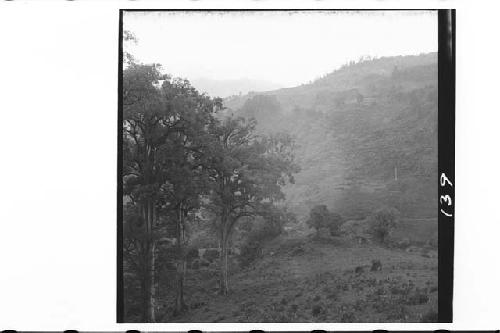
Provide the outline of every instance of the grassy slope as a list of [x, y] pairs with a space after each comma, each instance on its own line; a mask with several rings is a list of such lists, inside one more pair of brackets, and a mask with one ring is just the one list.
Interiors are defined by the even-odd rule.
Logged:
[[[263, 257], [248, 269], [234, 273], [230, 278], [231, 292], [229, 296], [221, 296], [216, 293], [217, 272], [208, 269], [189, 272], [186, 293], [191, 309], [182, 316], [168, 319], [178, 322], [421, 322], [426, 314], [435, 312], [437, 307], [437, 257], [424, 257], [421, 252], [409, 252], [385, 248], [369, 244], [359, 245], [339, 239], [329, 243], [311, 241], [303, 237], [286, 237], [282, 236], [264, 249]], [[370, 271], [371, 260], [381, 260], [383, 266], [381, 271]], [[356, 274], [354, 269], [359, 266], [363, 266], [363, 273]]]

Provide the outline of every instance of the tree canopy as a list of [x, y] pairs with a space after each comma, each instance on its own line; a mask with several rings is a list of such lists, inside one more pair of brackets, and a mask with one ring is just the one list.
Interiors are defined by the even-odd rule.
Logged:
[[124, 70], [123, 81], [123, 193], [128, 201], [124, 211], [125, 251], [141, 277], [144, 317], [149, 321], [155, 321], [155, 305], [157, 261], [159, 246], [158, 239], [175, 238], [178, 292], [176, 312], [184, 309], [183, 286], [186, 262], [185, 221], [189, 213], [198, 210], [203, 206], [212, 211], [221, 249], [221, 293], [228, 293], [227, 253], [232, 231], [241, 217], [259, 215], [269, 217], [273, 224], [281, 218], [275, 207], [276, 203], [285, 199], [281, 188], [288, 182], [293, 182], [293, 174], [298, 171], [293, 152], [294, 146], [292, 138], [288, 134], [258, 135], [255, 131], [256, 120], [251, 119], [220, 116], [217, 112], [223, 108], [221, 99], [201, 94], [185, 79], [173, 78], [162, 73], [161, 67], [156, 64], [138, 64], [132, 59]]

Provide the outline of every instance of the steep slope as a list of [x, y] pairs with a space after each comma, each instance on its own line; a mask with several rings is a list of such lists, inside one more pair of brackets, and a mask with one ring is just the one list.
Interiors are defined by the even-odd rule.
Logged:
[[296, 183], [286, 187], [287, 203], [300, 218], [306, 216], [310, 208], [317, 204], [327, 204], [330, 208], [348, 218], [362, 218], [378, 207], [386, 205], [398, 208], [405, 217], [436, 217], [437, 206], [437, 53], [415, 56], [389, 57], [366, 61], [346, 66], [307, 85], [262, 93], [256, 93], [225, 99], [229, 112], [257, 119], [260, 132], [287, 131], [297, 139], [297, 159], [302, 169], [296, 177]]

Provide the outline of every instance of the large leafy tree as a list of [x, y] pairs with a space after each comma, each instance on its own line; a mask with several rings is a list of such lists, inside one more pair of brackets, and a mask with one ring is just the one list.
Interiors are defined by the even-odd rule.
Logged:
[[[175, 216], [177, 244], [180, 252], [183, 238], [183, 218], [189, 211], [197, 206], [197, 197], [202, 191], [199, 180], [202, 166], [197, 163], [203, 153], [205, 140], [203, 136], [207, 131], [210, 124], [214, 121], [213, 114], [221, 103], [199, 93], [186, 80], [174, 79], [161, 74], [159, 65], [144, 65], [131, 62], [124, 71], [123, 81], [123, 173], [124, 193], [135, 207], [135, 225], [141, 229], [141, 236], [136, 241], [140, 250], [136, 252], [144, 263], [140, 276], [142, 281], [144, 321], [155, 322], [155, 250], [161, 229], [159, 213], [175, 211]], [[182, 297], [180, 301], [181, 307], [183, 303]]]
[[164, 147], [162, 151], [164, 158], [164, 168], [169, 185], [162, 211], [167, 216], [174, 222], [174, 236], [176, 240], [177, 281], [175, 314], [182, 312], [186, 307], [184, 300], [184, 284], [186, 269], [187, 244], [186, 235], [186, 222], [191, 213], [199, 209], [201, 205], [201, 196], [209, 193], [209, 183], [205, 166], [208, 140], [207, 129], [208, 123], [214, 120], [208, 116], [191, 123], [184, 133], [175, 136], [170, 140], [170, 144]]
[[240, 218], [247, 216], [262, 215], [264, 211], [268, 211], [268, 207], [276, 202], [285, 199], [281, 188], [289, 181], [293, 182], [293, 174], [299, 170], [294, 162], [293, 147], [293, 141], [288, 135], [260, 136], [255, 133], [255, 121], [242, 118], [229, 117], [211, 125], [212, 142], [207, 165], [212, 183], [212, 189], [210, 197], [211, 208], [218, 217], [215, 222], [221, 248], [220, 285], [222, 294], [228, 294], [228, 249], [230, 238], [236, 224]]
[[[139, 273], [143, 299], [143, 320], [154, 321], [154, 286], [154, 262], [156, 221], [158, 217], [156, 208], [162, 183], [162, 177], [156, 162], [156, 155], [166, 131], [159, 123], [157, 115], [161, 113], [162, 108], [160, 94], [156, 86], [162, 77], [158, 67], [154, 65], [147, 66], [131, 64], [124, 72], [123, 85], [123, 176], [124, 193], [136, 207], [134, 212], [135, 230], [129, 228], [142, 236], [135, 238], [136, 247], [137, 261], [141, 263]], [[176, 124], [169, 124], [167, 131], [172, 131]]]

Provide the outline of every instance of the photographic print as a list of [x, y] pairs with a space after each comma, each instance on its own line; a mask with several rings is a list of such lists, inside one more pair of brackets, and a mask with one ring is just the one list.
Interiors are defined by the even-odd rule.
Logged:
[[[291, 11], [255, 10], [210, 11], [124, 10], [120, 13], [120, 54], [118, 240], [118, 322], [249, 322], [440, 322], [440, 244], [437, 219], [453, 216], [451, 197], [440, 199], [440, 188], [452, 187], [453, 177], [439, 172], [438, 163], [438, 99], [438, 10]], [[453, 283], [447, 273], [448, 292]]]

